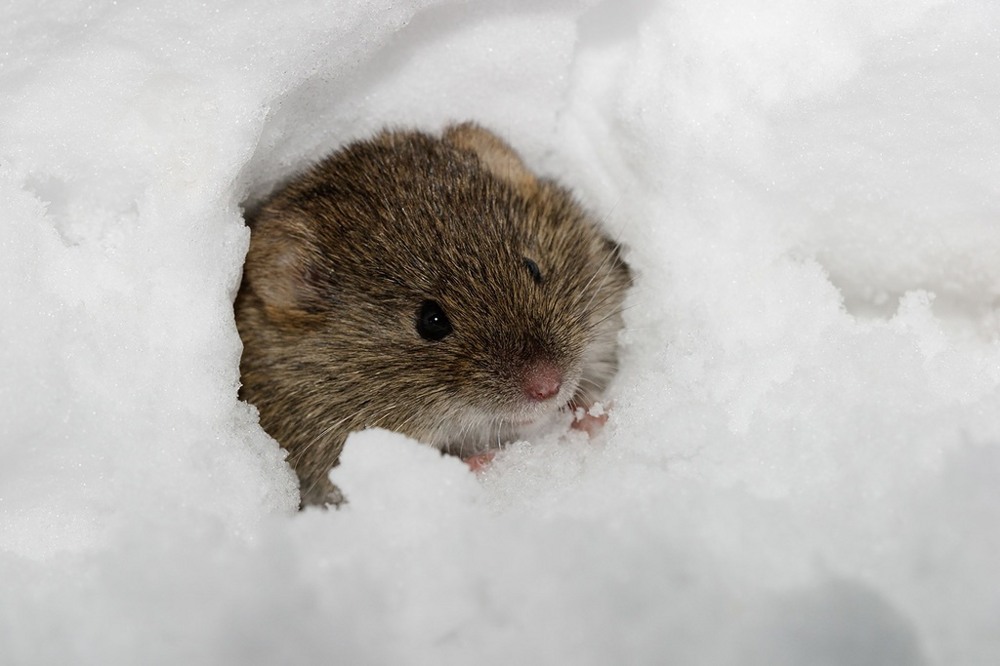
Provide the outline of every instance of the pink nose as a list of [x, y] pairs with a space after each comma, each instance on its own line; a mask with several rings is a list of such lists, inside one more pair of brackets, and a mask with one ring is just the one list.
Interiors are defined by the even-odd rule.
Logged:
[[539, 362], [529, 367], [525, 373], [523, 383], [523, 393], [529, 400], [540, 402], [547, 400], [557, 395], [561, 387], [562, 378], [560, 370], [549, 362]]

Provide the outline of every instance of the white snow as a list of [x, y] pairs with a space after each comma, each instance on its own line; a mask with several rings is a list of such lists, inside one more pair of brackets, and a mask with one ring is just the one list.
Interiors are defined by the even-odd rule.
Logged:
[[[708, 0], [437, 2], [77, 2], [9, 3], [0, 16], [0, 664], [260, 663], [495, 664], [1000, 664], [1000, 140], [1000, 4], [986, 0]], [[477, 478], [459, 462], [392, 433], [374, 431], [352, 435], [334, 479], [350, 499], [342, 511], [297, 511], [296, 484], [280, 450], [236, 396], [240, 345], [230, 309], [249, 235], [240, 214], [289, 175], [337, 146], [389, 124], [431, 129], [471, 117], [499, 131], [537, 169], [569, 183], [626, 246], [639, 279], [629, 298], [621, 368], [602, 438], [556, 432], [514, 445]]]

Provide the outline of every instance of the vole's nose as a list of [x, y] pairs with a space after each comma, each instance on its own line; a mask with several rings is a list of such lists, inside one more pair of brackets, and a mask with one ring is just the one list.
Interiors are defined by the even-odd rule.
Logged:
[[542, 402], [547, 400], [558, 394], [563, 380], [561, 371], [552, 363], [545, 361], [540, 361], [529, 366], [525, 372], [522, 387], [525, 396], [529, 401]]

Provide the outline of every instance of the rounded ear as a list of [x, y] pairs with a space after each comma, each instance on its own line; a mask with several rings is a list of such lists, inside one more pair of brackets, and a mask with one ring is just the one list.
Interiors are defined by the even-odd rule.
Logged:
[[467, 122], [448, 127], [443, 134], [444, 141], [460, 149], [470, 151], [477, 155], [483, 167], [494, 175], [521, 189], [533, 190], [537, 189], [537, 179], [528, 169], [514, 150], [505, 142], [496, 135], [473, 122]]
[[272, 316], [284, 314], [309, 313], [319, 311], [330, 290], [329, 279], [325, 279], [321, 256], [316, 248], [312, 232], [307, 227], [292, 216], [265, 214], [251, 225], [251, 241], [244, 269], [245, 278], [253, 291], [262, 301], [268, 314]]

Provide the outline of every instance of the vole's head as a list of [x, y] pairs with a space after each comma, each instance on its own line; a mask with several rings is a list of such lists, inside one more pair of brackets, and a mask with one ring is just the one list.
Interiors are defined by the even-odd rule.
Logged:
[[449, 128], [440, 139], [418, 132], [386, 132], [369, 141], [355, 143], [327, 159], [265, 204], [254, 223], [238, 315], [246, 349], [242, 366], [246, 397], [260, 407], [265, 428], [296, 453], [287, 433], [296, 427], [308, 430], [312, 447], [323, 432], [341, 438], [351, 429], [376, 425], [398, 430], [435, 445], [475, 451], [574, 400], [584, 402], [601, 391], [614, 370], [619, 313], [629, 276], [617, 247], [560, 186], [532, 175], [509, 147], [487, 131], [470, 124]]

